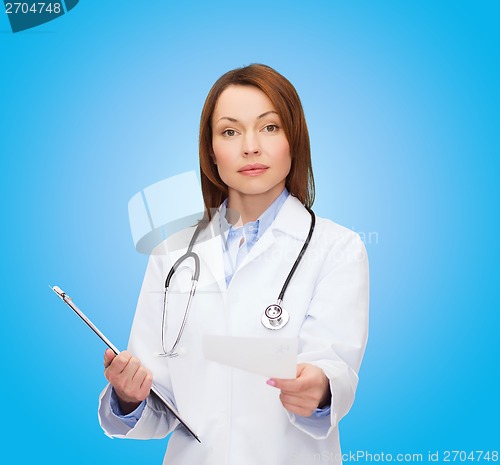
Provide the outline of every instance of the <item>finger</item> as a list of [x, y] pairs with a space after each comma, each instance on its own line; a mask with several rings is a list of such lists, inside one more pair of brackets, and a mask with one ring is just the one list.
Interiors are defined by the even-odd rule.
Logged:
[[142, 366], [140, 360], [136, 357], [131, 357], [128, 361], [127, 365], [126, 366], [123, 371], [129, 374], [131, 379], [134, 377], [137, 372], [141, 367]]
[[151, 371], [150, 371], [143, 367], [142, 366], [140, 372], [138, 372], [139, 379], [141, 379], [141, 383], [139, 387], [139, 389], [143, 396], [146, 397], [149, 393], [151, 389], [153, 381], [153, 377]]
[[141, 365], [139, 365], [137, 369], [133, 375], [131, 379], [132, 384], [140, 389], [141, 388], [148, 373], [147, 369]]
[[322, 393], [326, 383], [326, 377], [322, 369], [310, 364], [299, 364], [297, 371], [297, 378], [294, 380], [276, 380], [277, 387], [281, 386], [282, 392], [297, 393], [305, 392], [311, 390], [316, 390], [320, 389]]
[[281, 393], [280, 396], [280, 401], [289, 405], [298, 406], [303, 406], [309, 408], [316, 408], [317, 404], [313, 396], [309, 395], [293, 395]]
[[130, 357], [127, 363], [123, 369], [119, 374], [123, 382], [131, 385], [136, 386], [141, 385], [135, 381], [134, 382], [134, 378], [141, 367], [141, 364], [138, 358], [134, 357]]
[[119, 387], [123, 387], [129, 384], [133, 376], [140, 365], [138, 359], [133, 360], [133, 358], [129, 352], [122, 352], [117, 356], [116, 356], [110, 365], [105, 369], [104, 374], [108, 380], [115, 388]]
[[286, 392], [298, 392], [304, 389], [304, 370], [306, 370], [308, 365], [306, 364], [298, 364], [297, 369], [296, 378], [292, 379], [284, 379], [272, 378], [267, 381], [267, 384], [274, 387]]
[[[145, 380], [149, 378], [148, 370], [140, 364], [140, 362], [136, 357], [131, 357], [128, 362], [125, 368], [120, 373], [112, 372], [104, 372], [109, 381], [114, 387], [117, 394], [124, 402], [141, 402], [149, 393], [151, 386], [150, 382]], [[111, 370], [111, 366], [108, 370]]]
[[315, 402], [311, 399], [306, 399], [299, 397], [294, 396], [280, 395], [280, 400], [284, 408], [292, 413], [303, 416], [309, 416], [313, 413], [317, 406]]
[[111, 371], [115, 373], [121, 373], [125, 369], [129, 362], [129, 361], [132, 357], [132, 355], [127, 351], [123, 351], [112, 360], [112, 362], [107, 370]]
[[110, 349], [106, 349], [105, 353], [104, 354], [104, 368], [105, 368], [109, 367], [111, 363], [116, 356], [116, 354]]
[[153, 376], [151, 371], [149, 370], [147, 370], [147, 372], [146, 377], [145, 377], [141, 386], [141, 388], [145, 389], [149, 392], [151, 389], [153, 382]]
[[297, 378], [293, 379], [280, 379], [272, 378], [267, 381], [268, 385], [278, 388], [282, 391], [291, 392], [298, 392], [300, 389], [300, 384], [301, 384]]
[[291, 393], [295, 393], [299, 392], [303, 390], [303, 382], [296, 379], [286, 380], [288, 379], [271, 379], [267, 381], [268, 385], [275, 387], [279, 389], [283, 392]]
[[153, 376], [151, 372], [147, 369], [141, 365], [140, 365], [136, 371], [130, 382], [125, 386], [125, 393], [136, 400], [141, 401], [147, 397], [151, 389]]
[[291, 413], [295, 414], [296, 415], [304, 417], [308, 417], [312, 415], [314, 413], [314, 409], [309, 409], [303, 406], [295, 406], [283, 404], [284, 408]]

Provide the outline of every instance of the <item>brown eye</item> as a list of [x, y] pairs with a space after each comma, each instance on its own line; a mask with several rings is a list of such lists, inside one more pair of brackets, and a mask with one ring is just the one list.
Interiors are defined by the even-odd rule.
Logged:
[[272, 125], [268, 125], [264, 128], [266, 132], [273, 132], [277, 131], [278, 128], [279, 127], [273, 124]]
[[223, 134], [224, 135], [231, 137], [234, 137], [232, 136], [236, 135], [236, 131], [231, 129], [228, 129], [224, 131]]

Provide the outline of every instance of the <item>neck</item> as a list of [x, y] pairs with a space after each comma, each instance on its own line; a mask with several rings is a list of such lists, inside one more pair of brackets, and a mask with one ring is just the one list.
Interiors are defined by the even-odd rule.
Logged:
[[230, 189], [228, 195], [228, 208], [240, 215], [238, 221], [234, 222], [229, 219], [227, 220], [236, 226], [240, 226], [250, 222], [256, 221], [265, 211], [278, 197], [284, 189], [284, 185], [280, 185], [264, 193], [258, 194], [246, 194]]

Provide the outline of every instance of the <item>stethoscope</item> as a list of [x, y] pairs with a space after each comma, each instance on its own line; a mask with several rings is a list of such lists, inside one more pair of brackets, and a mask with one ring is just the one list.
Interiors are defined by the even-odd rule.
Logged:
[[[162, 327], [162, 353], [158, 354], [159, 356], [172, 357], [179, 355], [176, 349], [181, 339], [187, 322], [192, 300], [195, 294], [200, 272], [200, 261], [199, 257], [193, 250], [194, 245], [200, 232], [207, 226], [208, 221], [201, 221], [197, 226], [188, 247], [187, 252], [183, 255], [174, 263], [166, 277], [163, 304]], [[194, 260], [194, 269], [191, 279], [191, 287], [182, 322], [177, 336], [170, 350], [166, 350], [165, 341], [165, 329], [167, 313], [168, 297], [168, 291], [172, 278], [181, 265], [188, 259]], [[281, 306], [285, 293], [292, 278], [304, 254], [307, 249], [314, 231], [316, 218], [314, 213], [310, 208], [305, 207], [311, 216], [310, 228], [304, 243], [283, 285], [280, 293], [275, 304], [269, 305], [265, 310], [261, 318], [261, 322], [264, 327], [270, 330], [278, 330], [283, 328], [288, 322], [290, 317], [289, 312]]]

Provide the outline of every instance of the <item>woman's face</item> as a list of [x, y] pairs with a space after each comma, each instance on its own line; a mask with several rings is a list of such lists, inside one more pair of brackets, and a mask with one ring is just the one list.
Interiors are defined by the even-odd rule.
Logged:
[[253, 86], [231, 85], [222, 92], [215, 107], [212, 117], [212, 146], [215, 160], [221, 180], [228, 186], [229, 202], [234, 195], [255, 196], [272, 201], [280, 194], [285, 185], [285, 181], [291, 167], [291, 160], [289, 144], [282, 127], [280, 118], [268, 97], [259, 89]]

